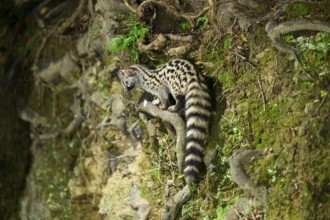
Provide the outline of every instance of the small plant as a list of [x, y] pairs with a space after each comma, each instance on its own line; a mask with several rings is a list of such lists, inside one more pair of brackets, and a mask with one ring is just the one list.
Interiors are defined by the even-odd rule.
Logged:
[[302, 63], [302, 66], [300, 66], [295, 62], [296, 69], [301, 71], [302, 69], [306, 72], [315, 77], [327, 78], [329, 71], [330, 66], [328, 61], [330, 56], [328, 52], [330, 49], [330, 34], [320, 32], [313, 36], [307, 37], [309, 36], [301, 36], [292, 40], [292, 43], [296, 44], [298, 48], [301, 53], [300, 55]]
[[292, 3], [292, 7], [291, 11], [298, 16], [305, 16], [309, 14], [310, 14], [310, 9], [307, 7], [309, 6], [302, 3], [294, 3], [293, 5]]
[[286, 42], [291, 43], [294, 41], [294, 37], [293, 34], [289, 33], [291, 34], [288, 34], [283, 36], [283, 40]]
[[201, 27], [201, 30], [205, 30], [207, 27], [209, 23], [209, 21], [208, 17], [204, 16], [197, 18], [196, 25], [197, 27]]
[[216, 210], [217, 217], [216, 220], [222, 220], [225, 214], [232, 205], [237, 201], [239, 197], [237, 196], [235, 197], [228, 202], [226, 207], [224, 208], [221, 206], [219, 206]]
[[120, 35], [115, 38], [109, 43], [107, 47], [107, 51], [111, 53], [119, 52], [128, 49], [129, 53], [129, 57], [131, 61], [137, 61], [139, 58], [139, 53], [137, 43], [137, 41], [143, 39], [149, 33], [149, 29], [143, 26], [136, 21], [134, 14], [131, 14], [130, 18], [129, 19], [128, 26], [131, 30], [125, 35]]
[[182, 22], [181, 24], [180, 22], [180, 27], [182, 30], [186, 30], [190, 29], [190, 24], [187, 22]]

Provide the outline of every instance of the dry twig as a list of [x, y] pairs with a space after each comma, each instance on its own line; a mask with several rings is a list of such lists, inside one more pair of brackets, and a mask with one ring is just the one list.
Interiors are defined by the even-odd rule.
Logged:
[[263, 109], [265, 112], [266, 108], [266, 101], [262, 85], [260, 79], [260, 75], [258, 75], [258, 83], [260, 90], [262, 98], [263, 104]]

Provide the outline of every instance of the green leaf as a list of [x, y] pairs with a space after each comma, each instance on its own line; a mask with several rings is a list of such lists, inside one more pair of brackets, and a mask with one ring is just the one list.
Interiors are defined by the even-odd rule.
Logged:
[[139, 52], [137, 46], [137, 41], [144, 38], [149, 33], [149, 29], [139, 24], [135, 19], [135, 18], [134, 14], [131, 14], [128, 23], [130, 30], [127, 35], [120, 35], [115, 38], [111, 40], [107, 47], [107, 51], [111, 53], [123, 51], [128, 49], [130, 60], [135, 61], [140, 58], [139, 57]]
[[326, 90], [322, 90], [320, 91], [320, 95], [323, 99], [323, 97], [327, 96], [327, 91]]
[[199, 26], [201, 26], [202, 31], [203, 30], [208, 26], [209, 22], [209, 21], [208, 17], [204, 16], [197, 18], [196, 23], [197, 28]]

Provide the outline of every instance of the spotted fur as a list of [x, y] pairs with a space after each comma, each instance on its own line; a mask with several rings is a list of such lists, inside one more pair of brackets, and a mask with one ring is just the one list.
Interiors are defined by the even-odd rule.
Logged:
[[[161, 103], [161, 107], [170, 111], [175, 112], [185, 107], [186, 129], [186, 147], [184, 167], [185, 180], [187, 184], [191, 184], [199, 174], [204, 166], [203, 160], [206, 136], [208, 129], [210, 114], [211, 100], [208, 88], [202, 75], [198, 74], [194, 66], [189, 61], [181, 59], [176, 59], [167, 63], [162, 67], [158, 69], [152, 70], [140, 65], [133, 65], [121, 71], [122, 75], [121, 81], [125, 90], [130, 90], [136, 87], [141, 87], [146, 91], [158, 97]], [[169, 96], [171, 93], [177, 103], [169, 107]]]

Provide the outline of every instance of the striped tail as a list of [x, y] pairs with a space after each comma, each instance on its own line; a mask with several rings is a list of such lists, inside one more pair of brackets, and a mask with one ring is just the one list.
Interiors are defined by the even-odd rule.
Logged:
[[192, 78], [188, 85], [188, 89], [185, 98], [185, 106], [186, 128], [186, 146], [184, 168], [185, 181], [189, 185], [194, 181], [205, 167], [203, 160], [206, 138], [206, 134], [208, 130], [210, 116], [211, 104], [211, 99], [207, 85], [202, 81], [195, 78]]

